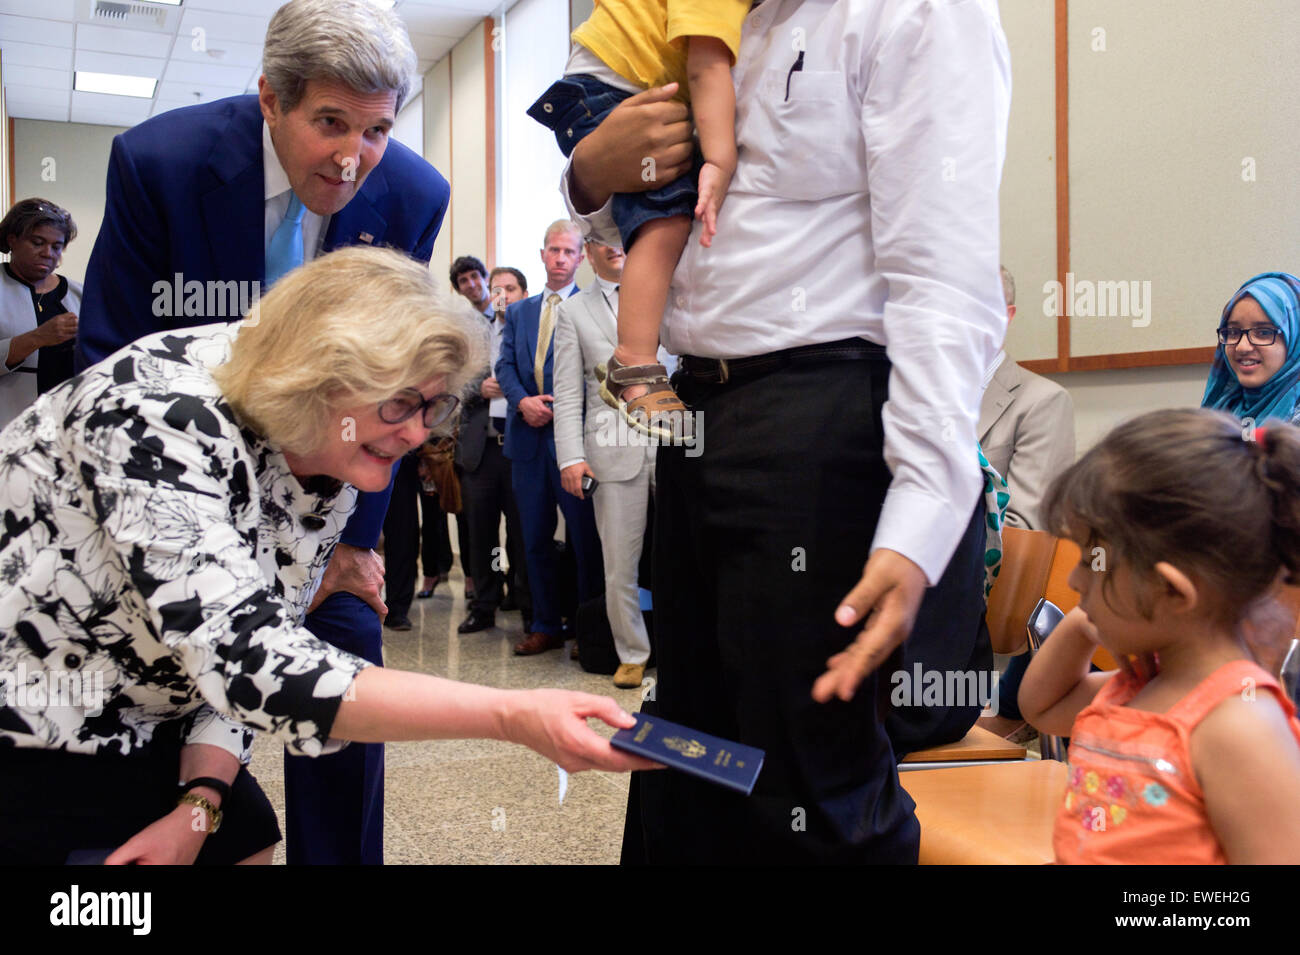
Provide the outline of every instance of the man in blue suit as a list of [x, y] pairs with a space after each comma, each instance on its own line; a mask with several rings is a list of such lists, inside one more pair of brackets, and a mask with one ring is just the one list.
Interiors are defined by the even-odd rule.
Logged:
[[[285, 271], [334, 248], [354, 244], [387, 245], [428, 261], [449, 200], [449, 184], [425, 160], [388, 137], [417, 63], [401, 20], [366, 0], [295, 0], [278, 9], [268, 28], [259, 93], [166, 112], [115, 138], [110, 160], [105, 215], [88, 267], [77, 344], [79, 370], [150, 332], [232, 319]], [[286, 821], [289, 863], [382, 863], [383, 751], [381, 744], [354, 744], [335, 755], [320, 758], [286, 757]], [[325, 573], [305, 625], [318, 637], [380, 664], [383, 564], [375, 552], [390, 492], [363, 494]]]
[[508, 403], [504, 450], [511, 463], [512, 480], [524, 541], [527, 569], [533, 604], [533, 628], [514, 649], [517, 655], [531, 655], [564, 646], [557, 586], [557, 568], [553, 537], [557, 526], [556, 505], [562, 509], [578, 565], [578, 595], [581, 602], [601, 594], [602, 558], [590, 499], [580, 500], [562, 491], [554, 444], [552, 401], [553, 336], [556, 308], [562, 300], [579, 291], [573, 278], [582, 259], [582, 236], [576, 224], [561, 219], [547, 228], [541, 255], [548, 276], [542, 293], [513, 304], [507, 310], [500, 354], [494, 371]]

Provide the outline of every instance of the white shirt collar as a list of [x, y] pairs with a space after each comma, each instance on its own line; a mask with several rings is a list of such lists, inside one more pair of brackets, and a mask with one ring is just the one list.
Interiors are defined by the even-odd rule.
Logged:
[[595, 278], [602, 291], [608, 296], [615, 294], [619, 287], [619, 283], [605, 279], [597, 275]]
[[983, 378], [982, 389], [986, 390], [991, 382], [996, 372], [1007, 357], [1005, 350], [999, 350], [999, 351], [988, 367]]
[[[562, 300], [566, 299], [572, 295], [576, 287], [576, 280], [561, 289], [555, 291], [559, 294]], [[543, 305], [552, 291], [548, 287], [543, 290], [542, 297]]]
[[264, 201], [278, 196], [291, 189], [291, 184], [275, 150], [268, 126], [264, 119], [262, 129], [264, 181]]

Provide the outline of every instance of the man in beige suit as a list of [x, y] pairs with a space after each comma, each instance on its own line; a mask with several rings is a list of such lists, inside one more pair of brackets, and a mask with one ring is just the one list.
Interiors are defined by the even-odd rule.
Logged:
[[577, 497], [585, 497], [580, 484], [584, 475], [592, 475], [600, 485], [591, 495], [604, 558], [606, 608], [620, 664], [613, 680], [616, 687], [640, 687], [651, 648], [639, 602], [637, 579], [649, 499], [653, 489], [656, 446], [630, 429], [620, 427], [617, 413], [602, 401], [593, 368], [608, 358], [617, 340], [618, 285], [625, 257], [621, 249], [588, 241], [586, 251], [597, 281], [562, 304], [558, 310], [554, 338], [554, 435], [563, 489]]
[[[1008, 481], [1010, 498], [1006, 518], [1009, 525], [1035, 529], [1041, 526], [1040, 505], [1051, 481], [1075, 461], [1075, 431], [1072, 403], [1068, 393], [1059, 385], [1020, 366], [1001, 349], [987, 371], [977, 430], [981, 447], [990, 464]], [[1008, 318], [1013, 318], [1016, 310], [1014, 280], [1006, 267], [1001, 268]]]
[[[1010, 498], [1006, 514], [1007, 525], [1033, 529], [1041, 529], [1040, 505], [1052, 480], [1074, 462], [1075, 450], [1073, 410], [1069, 394], [1056, 383], [1022, 368], [1000, 350], [987, 371], [977, 431], [982, 449], [989, 462], [1008, 481]], [[1017, 742], [1025, 742], [1037, 735], [1023, 720], [1017, 705], [1018, 689], [1029, 660], [1028, 652], [1010, 659], [998, 687], [999, 713], [978, 718], [978, 726]], [[1016, 313], [1014, 279], [1004, 265], [1000, 270], [1009, 321]]]

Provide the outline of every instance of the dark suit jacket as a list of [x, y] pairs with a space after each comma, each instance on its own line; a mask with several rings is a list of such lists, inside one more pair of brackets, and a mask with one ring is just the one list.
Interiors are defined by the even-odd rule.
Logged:
[[[507, 309], [501, 351], [494, 371], [508, 402], [504, 453], [511, 461], [528, 461], [545, 451], [553, 460], [555, 456], [553, 429], [551, 423], [539, 429], [528, 425], [518, 411], [519, 402], [525, 397], [539, 395], [534, 374], [534, 363], [538, 340], [543, 299], [551, 291], [544, 288], [541, 293], [510, 305]], [[544, 360], [544, 393], [551, 395], [554, 352], [553, 338]], [[579, 292], [576, 285], [572, 294]]]
[[[262, 117], [255, 94], [165, 112], [114, 138], [107, 179], [106, 209], [88, 266], [77, 340], [76, 360], [78, 371], [150, 332], [238, 318], [230, 315], [155, 316], [155, 283], [163, 281], [170, 287], [179, 272], [185, 281], [262, 281], [264, 277], [264, 191]], [[436, 170], [409, 149], [392, 141], [349, 204], [330, 219], [324, 250], [359, 243], [367, 232], [370, 244], [392, 246], [427, 262], [448, 204], [450, 186]], [[386, 492], [369, 502], [364, 495], [342, 539], [346, 544], [374, 547], [388, 499]]]
[[[166, 112], [115, 137], [109, 165], [104, 219], [88, 265], [77, 343], [78, 370], [146, 334], [170, 327], [187, 327], [239, 316], [154, 316], [155, 282], [173, 282], [179, 272], [185, 281], [262, 281], [264, 277], [264, 191], [262, 117], [256, 95], [245, 95]], [[330, 219], [324, 250], [362, 242], [362, 232], [371, 235], [370, 244], [391, 246], [428, 262], [450, 197], [447, 181], [423, 159], [401, 144], [390, 141], [381, 160], [346, 207]]]
[[[481, 395], [480, 389], [482, 382], [494, 373], [492, 367], [486, 367], [473, 381], [467, 390], [467, 395], [462, 407], [455, 457], [455, 462], [467, 472], [475, 472], [480, 465], [486, 440], [491, 403]], [[488, 335], [494, 334], [489, 324]]]

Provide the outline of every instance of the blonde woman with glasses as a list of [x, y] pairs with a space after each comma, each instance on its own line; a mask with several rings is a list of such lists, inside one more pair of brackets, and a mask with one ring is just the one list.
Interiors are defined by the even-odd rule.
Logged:
[[480, 331], [438, 295], [427, 267], [392, 251], [351, 247], [325, 256], [284, 277], [244, 321], [147, 335], [43, 397], [0, 435], [0, 689], [5, 696], [0, 738], [0, 853], [8, 862], [269, 862], [279, 832], [274, 812], [246, 768], [255, 730], [308, 757], [335, 751], [346, 742], [464, 737], [505, 739], [531, 747], [568, 770], [649, 768], [651, 764], [617, 752], [585, 723], [588, 716], [625, 728], [634, 720], [609, 698], [551, 690], [500, 690], [378, 667], [317, 639], [300, 625], [359, 490], [382, 490], [396, 460], [453, 418], [465, 383], [487, 362]]

